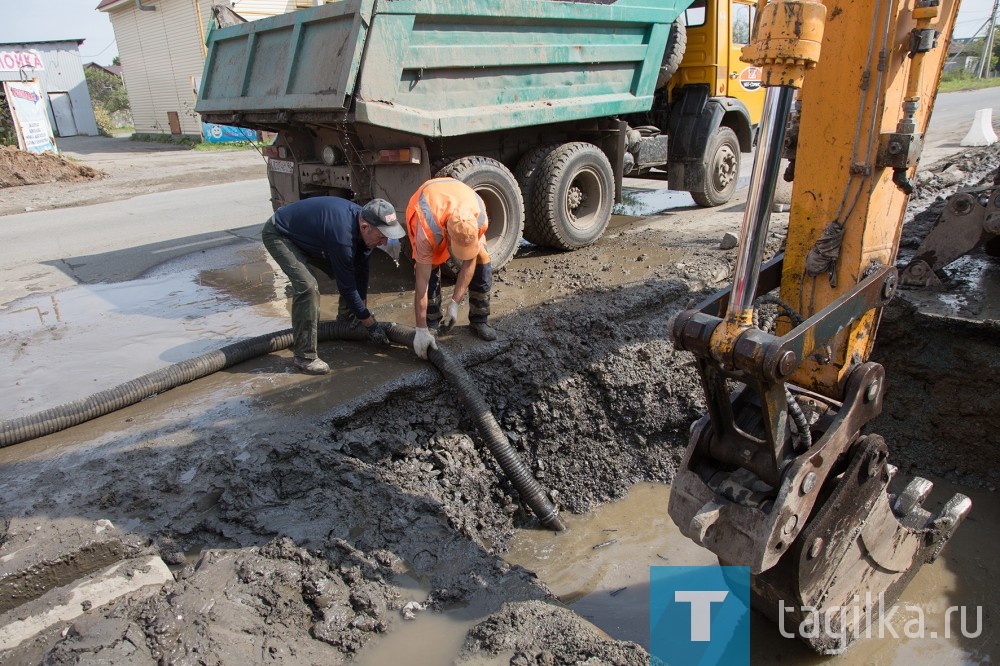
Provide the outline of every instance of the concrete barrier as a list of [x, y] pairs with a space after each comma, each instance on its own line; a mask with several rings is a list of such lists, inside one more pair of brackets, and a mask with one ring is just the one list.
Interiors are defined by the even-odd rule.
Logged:
[[992, 127], [992, 108], [984, 108], [976, 111], [972, 126], [966, 136], [962, 140], [960, 145], [965, 147], [990, 146], [998, 140], [997, 136]]

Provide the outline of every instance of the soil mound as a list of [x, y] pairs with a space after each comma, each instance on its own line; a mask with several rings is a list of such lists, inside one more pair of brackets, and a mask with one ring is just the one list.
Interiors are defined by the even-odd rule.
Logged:
[[106, 174], [86, 165], [74, 163], [61, 156], [51, 153], [36, 154], [6, 146], [0, 146], [0, 188], [64, 181], [79, 181], [105, 177]]

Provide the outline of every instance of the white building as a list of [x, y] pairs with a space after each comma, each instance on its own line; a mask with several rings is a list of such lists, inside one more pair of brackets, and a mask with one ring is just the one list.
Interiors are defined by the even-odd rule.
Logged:
[[[151, 134], [202, 136], [201, 117], [194, 111], [196, 87], [202, 75], [206, 51], [204, 45], [212, 21], [211, 0], [102, 0], [96, 9], [108, 14], [114, 30], [136, 133]], [[232, 3], [235, 11], [248, 20], [272, 16], [315, 4], [312, 0], [238, 0]]]
[[83, 39], [8, 43], [0, 43], [0, 81], [28, 81], [38, 78], [42, 90], [47, 94], [49, 121], [56, 136], [97, 135], [98, 131], [82, 65], [79, 47]]

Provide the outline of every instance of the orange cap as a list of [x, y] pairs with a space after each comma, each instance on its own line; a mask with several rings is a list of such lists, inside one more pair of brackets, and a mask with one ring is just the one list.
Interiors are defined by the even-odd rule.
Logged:
[[475, 258], [479, 253], [479, 227], [477, 223], [478, 215], [469, 209], [458, 209], [452, 214], [447, 223], [447, 228], [451, 253], [457, 260], [466, 261]]

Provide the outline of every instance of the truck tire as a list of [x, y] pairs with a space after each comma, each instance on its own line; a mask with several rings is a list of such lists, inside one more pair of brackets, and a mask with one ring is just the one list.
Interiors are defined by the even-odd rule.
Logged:
[[740, 146], [737, 136], [730, 127], [719, 127], [714, 137], [709, 141], [706, 151], [706, 177], [700, 189], [691, 191], [691, 195], [697, 204], [704, 207], [713, 207], [721, 205], [729, 201], [736, 189], [739, 180], [740, 162]]
[[656, 89], [664, 87], [669, 81], [679, 68], [685, 52], [687, 39], [685, 26], [681, 19], [677, 19], [671, 25], [662, 62], [657, 79]]
[[597, 146], [584, 142], [574, 142], [562, 145], [547, 156], [539, 167], [532, 196], [532, 215], [539, 234], [540, 245], [566, 250], [578, 249], [592, 244], [600, 238], [609, 223], [614, 199], [614, 174], [608, 158]]
[[537, 180], [538, 170], [545, 158], [559, 146], [559, 144], [548, 144], [534, 147], [522, 156], [515, 168], [515, 177], [520, 187], [525, 207], [525, 217], [523, 235], [526, 240], [536, 245], [542, 245], [544, 242], [539, 225], [535, 220], [531, 203], [535, 184]]
[[[516, 179], [506, 166], [494, 159], [480, 156], [470, 156], [453, 161], [439, 170], [434, 177], [452, 177], [470, 186], [482, 199], [485, 205], [489, 223], [486, 235], [487, 247], [494, 271], [499, 270], [511, 260], [519, 247], [524, 226], [524, 204]], [[452, 277], [458, 274], [453, 261], [443, 267], [443, 271]]]

